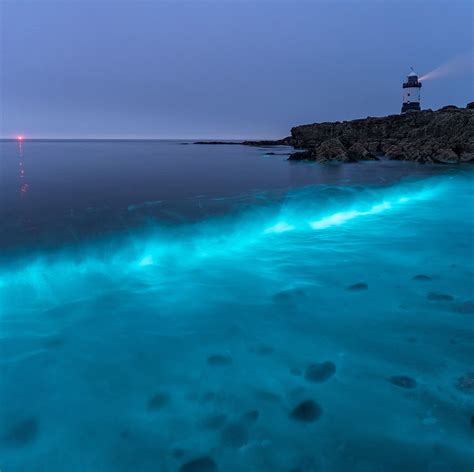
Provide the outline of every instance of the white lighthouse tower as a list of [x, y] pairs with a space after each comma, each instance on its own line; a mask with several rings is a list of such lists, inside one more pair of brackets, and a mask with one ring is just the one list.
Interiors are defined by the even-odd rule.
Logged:
[[407, 77], [407, 81], [403, 85], [403, 103], [401, 113], [405, 113], [411, 111], [420, 111], [420, 91], [422, 84], [418, 80], [418, 76], [412, 68], [411, 71]]

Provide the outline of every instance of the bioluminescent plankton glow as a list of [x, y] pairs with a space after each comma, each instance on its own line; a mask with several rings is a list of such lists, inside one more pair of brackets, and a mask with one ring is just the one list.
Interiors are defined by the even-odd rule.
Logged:
[[[15, 260], [4, 260], [0, 270], [1, 414], [7, 429], [2, 440], [2, 460], [14, 470], [33, 469], [44, 456], [55, 472], [67, 461], [69, 470], [151, 470], [159, 462], [165, 470], [178, 470], [184, 459], [211, 456], [221, 471], [259, 470], [351, 470], [352, 464], [368, 464], [374, 471], [382, 462], [386, 470], [404, 470], [406, 455], [417, 470], [467, 470], [473, 448], [468, 423], [473, 407], [469, 374], [474, 356], [472, 317], [473, 254], [472, 173], [407, 181], [386, 187], [318, 186], [295, 190], [279, 201], [269, 198], [244, 210], [187, 224], [158, 226], [47, 253], [33, 252]], [[381, 453], [370, 454], [360, 444], [361, 435], [372, 450], [382, 444]], [[56, 451], [54, 437], [60, 437], [68, 458]], [[433, 444], [443, 444], [434, 453]]]
[[265, 229], [265, 234], [276, 233], [280, 233], [294, 230], [296, 228], [295, 227], [283, 221], [281, 221], [275, 224], [275, 225]]
[[[138, 262], [138, 266], [149, 266], [159, 263], [160, 257], [164, 258], [170, 252], [185, 254], [187, 258], [192, 257], [196, 258], [219, 256], [224, 251], [235, 251], [252, 244], [256, 244], [267, 235], [273, 235], [295, 231], [305, 231], [309, 228], [316, 230], [322, 230], [341, 225], [357, 218], [377, 215], [389, 210], [400, 210], [400, 206], [409, 202], [415, 203], [417, 201], [426, 200], [442, 191], [441, 186], [430, 190], [423, 189], [413, 192], [410, 197], [393, 197], [393, 200], [385, 201], [371, 205], [367, 210], [360, 210], [352, 209], [348, 211], [337, 212], [313, 221], [306, 213], [300, 214], [290, 206], [284, 208], [282, 212], [286, 215], [287, 220], [281, 220], [267, 227], [263, 231], [259, 230], [259, 221], [265, 219], [264, 217], [258, 218], [252, 225], [245, 217], [242, 222], [243, 230], [233, 230], [228, 234], [222, 232], [219, 236], [209, 234], [205, 236], [192, 237], [193, 242], [187, 241], [183, 248], [174, 242], [165, 249], [152, 243], [151, 252], [142, 256]], [[357, 207], [357, 202], [351, 202], [351, 206]], [[191, 255], [187, 252], [191, 247], [193, 251]]]
[[[269, 237], [285, 237], [288, 232], [304, 232], [310, 230], [324, 230], [350, 223], [362, 225], [379, 225], [383, 222], [375, 220], [364, 221], [364, 217], [376, 216], [383, 219], [387, 212], [410, 211], [402, 206], [411, 202], [410, 208], [416, 210], [416, 204], [439, 196], [443, 191], [443, 186], [437, 184], [430, 190], [409, 185], [398, 189], [372, 191], [360, 198], [349, 198], [343, 193], [341, 202], [335, 206], [346, 206], [351, 209], [329, 213], [316, 202], [307, 201], [308, 206], [302, 210], [300, 196], [310, 199], [314, 189], [307, 189], [295, 197], [298, 201], [290, 200], [280, 208], [266, 208], [257, 214], [252, 212], [227, 220], [216, 219], [185, 228], [178, 234], [168, 231], [153, 231], [148, 235], [142, 235], [123, 240], [122, 244], [116, 245], [115, 250], [105, 256], [94, 256], [94, 248], [84, 248], [85, 256], [70, 262], [66, 262], [67, 253], [49, 257], [47, 262], [35, 255], [22, 271], [5, 274], [5, 277], [42, 277], [43, 271], [63, 271], [67, 274], [74, 272], [80, 276], [97, 269], [117, 271], [126, 275], [128, 271], [141, 267], [146, 268], [151, 266], [166, 267], [171, 261], [187, 266], [208, 258], [228, 257], [231, 253], [237, 258], [239, 251], [248, 250], [253, 246], [257, 248]], [[283, 218], [274, 223], [270, 223], [276, 210], [279, 214], [278, 218]], [[397, 197], [397, 191], [409, 192], [409, 196]], [[381, 197], [387, 198], [378, 203], [370, 203]], [[361, 226], [352, 229], [362, 230]]]
[[459, 57], [426, 73], [472, 42], [472, 5], [467, 0], [415, 1], [90, 1], [6, 0], [1, 3], [0, 208], [0, 472], [474, 472], [474, 109], [471, 95], [472, 55]]

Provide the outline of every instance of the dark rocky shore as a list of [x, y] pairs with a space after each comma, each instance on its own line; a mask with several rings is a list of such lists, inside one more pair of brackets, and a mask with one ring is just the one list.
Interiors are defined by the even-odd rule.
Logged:
[[256, 146], [287, 145], [304, 150], [290, 155], [290, 160], [307, 160], [348, 162], [363, 160], [373, 160], [383, 157], [398, 160], [409, 160], [424, 163], [429, 162], [454, 163], [474, 161], [474, 102], [470, 102], [465, 109], [449, 105], [436, 111], [427, 110], [383, 117], [371, 117], [349, 121], [303, 125], [292, 128], [290, 137], [274, 141], [245, 141], [241, 144]]

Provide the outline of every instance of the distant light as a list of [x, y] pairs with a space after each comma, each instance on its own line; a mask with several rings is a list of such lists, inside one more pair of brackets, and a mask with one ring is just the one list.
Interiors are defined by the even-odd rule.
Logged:
[[24, 136], [20, 135], [18, 135], [17, 138], [18, 141], [23, 141], [24, 140]]
[[280, 233], [290, 231], [294, 229], [294, 226], [290, 225], [285, 222], [280, 222], [275, 225], [266, 229], [264, 232], [265, 234], [272, 233]]

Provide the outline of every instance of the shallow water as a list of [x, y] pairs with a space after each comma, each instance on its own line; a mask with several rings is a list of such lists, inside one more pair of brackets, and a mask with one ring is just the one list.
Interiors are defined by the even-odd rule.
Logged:
[[[260, 192], [247, 182], [235, 190], [199, 198], [204, 207], [217, 198], [240, 202], [236, 205], [225, 205], [216, 212], [194, 213], [194, 217], [130, 226], [124, 231], [42, 250], [32, 246], [4, 258], [0, 270], [1, 333], [0, 338], [0, 467], [6, 471], [242, 471], [469, 471], [473, 465], [474, 379], [465, 375], [474, 371], [473, 231], [473, 173], [470, 168], [436, 171], [421, 167], [416, 177], [403, 178], [397, 163], [376, 163], [347, 169], [349, 180], [329, 179], [330, 169], [305, 165], [296, 167], [305, 177], [293, 181], [272, 177], [267, 185], [279, 192]], [[258, 149], [232, 151], [282, 168], [290, 164], [278, 155], [272, 163]], [[326, 172], [326, 183], [310, 180]], [[141, 204], [128, 198], [121, 207]], [[376, 178], [385, 172], [384, 182]]]
[[193, 221], [279, 198], [295, 187], [319, 184], [349, 185], [384, 184], [396, 181], [404, 175], [426, 175], [444, 173], [447, 168], [387, 161], [345, 165], [320, 165], [286, 161], [291, 147], [255, 148], [243, 146], [192, 145], [185, 141], [24, 141], [0, 141], [0, 245], [11, 250], [17, 246], [51, 248], [108, 234], [126, 233], [130, 227], [140, 228], [156, 221], [173, 223]]

